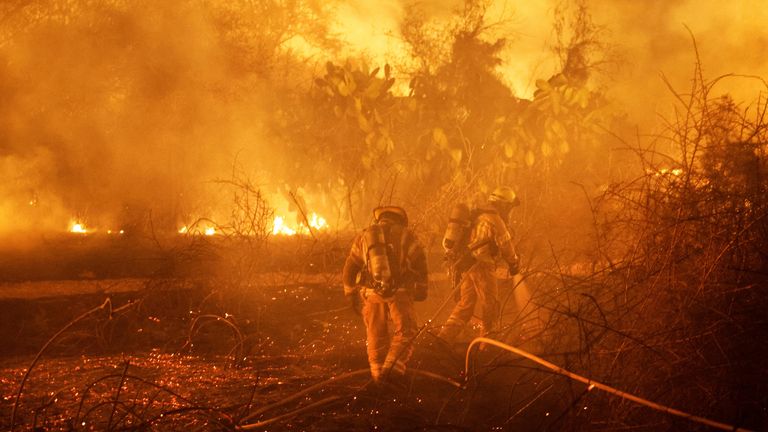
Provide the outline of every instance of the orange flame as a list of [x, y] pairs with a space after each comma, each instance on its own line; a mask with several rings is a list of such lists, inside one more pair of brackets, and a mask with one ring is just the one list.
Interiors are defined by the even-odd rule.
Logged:
[[70, 224], [69, 232], [70, 231], [71, 233], [84, 234], [88, 233], [88, 231], [84, 223], [75, 221]]
[[181, 227], [178, 231], [179, 234], [188, 234], [199, 235], [212, 236], [217, 234], [216, 228], [211, 226], [199, 227], [195, 225], [191, 227], [186, 225]]
[[[302, 223], [295, 226], [288, 226], [284, 217], [279, 215], [274, 217], [272, 232], [273, 235], [283, 235], [292, 236], [298, 234], [306, 235], [310, 233], [310, 230], [306, 224]], [[321, 216], [314, 212], [312, 212], [308, 218], [309, 227], [315, 230], [323, 230], [328, 228], [327, 220]]]

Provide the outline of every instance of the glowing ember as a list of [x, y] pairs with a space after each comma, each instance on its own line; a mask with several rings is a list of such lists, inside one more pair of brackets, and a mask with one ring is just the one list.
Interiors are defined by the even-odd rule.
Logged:
[[206, 229], [205, 227], [204, 234], [207, 236], [211, 236], [215, 234], [216, 233], [215, 228], [211, 227], [207, 227]]
[[188, 231], [188, 227], [186, 226], [184, 226], [177, 231], [181, 234], [186, 234]]

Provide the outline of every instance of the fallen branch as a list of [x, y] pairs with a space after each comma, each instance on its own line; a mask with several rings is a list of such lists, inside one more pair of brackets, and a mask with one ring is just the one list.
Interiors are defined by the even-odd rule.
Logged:
[[9, 430], [13, 431], [15, 427], [16, 414], [24, 387], [32, 370], [48, 347], [62, 334], [74, 325], [92, 314], [104, 309], [108, 309], [110, 318], [114, 313], [125, 309], [137, 303], [136, 301], [130, 302], [116, 309], [112, 309], [111, 299], [107, 298], [102, 304], [82, 314], [71, 321], [50, 338], [43, 346], [35, 356], [27, 370], [19, 386], [11, 413], [10, 426]]

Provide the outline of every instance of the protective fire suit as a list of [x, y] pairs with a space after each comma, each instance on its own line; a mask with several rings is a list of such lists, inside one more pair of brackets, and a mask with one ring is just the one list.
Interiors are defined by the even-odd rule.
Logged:
[[485, 336], [493, 329], [499, 314], [498, 286], [495, 274], [497, 264], [501, 259], [511, 268], [516, 268], [519, 264], [519, 259], [516, 253], [509, 230], [499, 214], [492, 205], [488, 204], [477, 208], [468, 244], [455, 265], [465, 267], [452, 269], [453, 272], [462, 273], [458, 283], [459, 297], [455, 306], [438, 336], [447, 342], [452, 343], [476, 313], [481, 322], [481, 336]]
[[[367, 354], [372, 377], [376, 382], [395, 374], [403, 374], [407, 363], [413, 351], [412, 344], [417, 328], [413, 304], [415, 292], [426, 290], [427, 280], [427, 265], [425, 252], [412, 232], [397, 221], [383, 218], [377, 223], [385, 230], [389, 252], [389, 264], [392, 268], [393, 293], [385, 293], [375, 288], [370, 277], [365, 231], [355, 238], [343, 269], [343, 283], [346, 296], [361, 296], [364, 302], [362, 312], [367, 334]], [[390, 339], [389, 326], [390, 318], [393, 328], [393, 333]]]

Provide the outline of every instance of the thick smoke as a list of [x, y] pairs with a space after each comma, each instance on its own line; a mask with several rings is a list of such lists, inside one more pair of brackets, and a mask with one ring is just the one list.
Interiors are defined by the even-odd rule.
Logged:
[[210, 216], [211, 196], [203, 194], [209, 181], [227, 175], [238, 151], [244, 159], [268, 152], [259, 129], [259, 118], [264, 109], [264, 94], [234, 61], [233, 48], [216, 29], [204, 8], [165, 2], [147, 2], [135, 7], [101, 6], [84, 12], [70, 11], [65, 20], [45, 15], [39, 23], [30, 22], [0, 49], [0, 168], [1, 196], [0, 230], [39, 228], [62, 230], [73, 217], [95, 226], [116, 228], [121, 224], [138, 224], [151, 213], [156, 222], [169, 223], [189, 212]]
[[[768, 12], [762, 0], [743, 0], [730, 2], [681, 0], [620, 1], [594, 0], [591, 8], [596, 22], [607, 29], [607, 34], [617, 45], [622, 55], [620, 69], [611, 84], [613, 97], [621, 102], [630, 114], [631, 119], [648, 130], [659, 123], [657, 114], [668, 116], [674, 97], [661, 78], [663, 74], [676, 91], [684, 94], [690, 92], [696, 59], [692, 35], [696, 42], [705, 79], [713, 79], [724, 74], [741, 74], [768, 77], [768, 28], [765, 24], [768, 19]], [[726, 80], [714, 88], [712, 96], [731, 94], [737, 102], [747, 104], [754, 101], [758, 92], [766, 92], [765, 84], [759, 80], [738, 78]]]
[[[305, 34], [292, 23], [298, 20], [291, 14], [263, 11], [235, 14], [215, 2], [105, 2], [76, 10], [75, 3], [49, 0], [0, 9], [0, 234], [19, 229], [64, 229], [73, 217], [103, 227], [140, 223], [150, 215], [156, 222], [174, 225], [191, 216], [213, 216], [220, 203], [211, 180], [228, 177], [235, 163], [266, 187], [281, 188], [289, 170], [279, 168], [280, 140], [265, 132], [263, 117], [281, 96], [281, 86], [311, 85], [309, 73], [326, 60], [349, 55], [366, 55], [372, 64], [408, 64], [408, 51], [400, 35], [400, 26], [413, 2], [406, 0], [377, 1], [343, 0], [323, 24], [342, 44], [333, 49], [315, 44], [316, 35]], [[598, 80], [629, 118], [649, 132], [673, 100], [659, 76], [662, 72], [677, 89], [686, 92], [696, 58], [687, 26], [695, 36], [705, 73], [712, 77], [726, 73], [768, 76], [768, 29], [768, 12], [760, 0], [729, 2], [681, 0], [618, 1], [592, 0], [587, 4], [604, 41], [615, 49], [612, 66]], [[491, 35], [509, 38], [499, 73], [517, 96], [531, 97], [536, 79], [548, 77], [559, 69], [559, 59], [552, 49], [556, 41], [553, 27], [555, 10], [562, 9], [563, 1], [531, 2], [497, 0], [489, 4], [487, 22], [498, 22]], [[719, 90], [748, 101], [763, 84], [757, 80], [739, 79], [725, 82]], [[446, 19], [463, 3], [457, 0], [416, 2], [430, 18]], [[396, 70], [399, 90], [407, 80], [407, 67]], [[224, 24], [251, 20], [237, 28]]]

